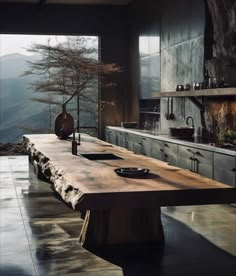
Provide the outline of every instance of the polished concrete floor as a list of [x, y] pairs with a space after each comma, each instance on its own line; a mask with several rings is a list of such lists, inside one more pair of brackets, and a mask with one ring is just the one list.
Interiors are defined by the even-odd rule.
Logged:
[[177, 276], [203, 276], [207, 275], [222, 276], [236, 276], [236, 208], [229, 205], [214, 205], [162, 208], [162, 218], [166, 240], [164, 247], [134, 248], [136, 247], [105, 248], [101, 250], [85, 249], [77, 242], [82, 223], [79, 213], [74, 211], [60, 200], [54, 192], [50, 184], [37, 179], [26, 156], [0, 157], [0, 275], [4, 276], [33, 275], [42, 275], [117, 276], [123, 275], [128, 276]]

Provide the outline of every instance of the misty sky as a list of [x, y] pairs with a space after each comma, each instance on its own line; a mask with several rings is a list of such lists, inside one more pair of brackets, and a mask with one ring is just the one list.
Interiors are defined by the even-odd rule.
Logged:
[[18, 53], [26, 55], [32, 55], [32, 53], [28, 52], [26, 49], [30, 47], [33, 43], [47, 43], [47, 42], [50, 36], [51, 41], [52, 45], [56, 43], [56, 41], [61, 41], [65, 40], [65, 36], [58, 36], [38, 35], [0, 35], [0, 56], [1, 56], [14, 53]]
[[[27, 48], [30, 48], [33, 43], [38, 43], [47, 44], [48, 42], [49, 37], [50, 39], [50, 45], [54, 45], [58, 43], [58, 42], [62, 42], [65, 41], [67, 36], [62, 35], [58, 36], [54, 35], [11, 35], [8, 34], [6, 35], [4, 34], [0, 35], [0, 56], [3, 56], [9, 54], [18, 53], [26, 55], [32, 55], [32, 53], [28, 51], [27, 52]], [[92, 39], [96, 38], [96, 47], [98, 47], [98, 41], [97, 37], [91, 36], [90, 36]]]

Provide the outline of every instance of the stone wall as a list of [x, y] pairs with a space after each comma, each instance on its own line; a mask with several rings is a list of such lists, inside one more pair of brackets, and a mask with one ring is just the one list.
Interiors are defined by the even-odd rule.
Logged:
[[236, 99], [235, 97], [227, 99], [222, 97], [220, 98], [212, 99], [208, 99], [205, 103], [205, 119], [207, 128], [209, 131], [209, 136], [215, 139], [220, 140], [224, 137], [222, 137], [223, 132], [230, 130], [236, 130]]
[[[175, 91], [177, 84], [193, 84], [193, 82], [200, 82], [203, 80], [204, 64], [204, 42], [205, 20], [205, 10], [204, 1], [185, 0], [175, 1], [167, 0], [163, 7], [161, 27], [161, 91]], [[194, 122], [196, 128], [201, 127], [201, 119], [199, 109], [186, 99], [184, 106], [185, 108], [185, 119], [181, 112], [181, 105], [183, 108], [183, 102], [179, 99], [175, 97], [173, 107], [175, 116], [175, 120], [166, 120], [165, 115], [167, 111], [167, 98], [161, 98], [161, 133], [167, 133], [169, 127], [176, 126], [186, 126], [185, 120], [187, 116], [193, 116]]]
[[210, 75], [219, 79], [224, 77], [227, 82], [232, 86], [236, 86], [236, 26], [236, 0], [207, 0], [207, 5], [209, 9], [210, 17], [212, 24], [213, 39], [212, 50], [212, 55], [207, 58], [206, 63], [206, 67], [208, 70]]
[[[206, 2], [209, 16], [208, 19], [208, 23], [212, 27], [207, 28], [208, 32], [205, 36], [208, 38], [212, 36], [212, 40], [205, 39], [205, 47], [210, 50], [205, 61], [205, 68], [209, 71], [209, 75], [215, 77], [219, 80], [223, 77], [230, 86], [236, 86], [236, 11], [236, 4], [235, 0], [207, 0]], [[205, 115], [207, 127], [210, 135], [217, 139], [220, 138], [222, 132], [228, 130], [236, 130], [236, 97], [226, 98], [221, 98], [223, 97], [215, 99], [209, 98], [206, 102], [206, 110]]]
[[[236, 86], [236, 2], [233, 0], [226, 1], [222, 0], [190, 1], [182, 0], [177, 5], [176, 1], [167, 0], [162, 12], [161, 49], [161, 91], [175, 91], [177, 84], [183, 84], [196, 82], [201, 82], [203, 79], [204, 71], [208, 70], [210, 75], [219, 79], [222, 77], [232, 86]], [[185, 104], [185, 117], [192, 116], [194, 120], [196, 131], [201, 130], [197, 133], [204, 133], [209, 137], [218, 139], [221, 132], [229, 129], [236, 130], [236, 97], [219, 97], [217, 98], [205, 98], [203, 104], [205, 107], [205, 112], [201, 112], [193, 103], [186, 99]], [[167, 111], [167, 98], [161, 98], [161, 133], [168, 133], [169, 127], [176, 126], [186, 126], [186, 123], [181, 113], [181, 105], [183, 108], [183, 102], [178, 98], [174, 98], [174, 108], [175, 120], [166, 120], [165, 115]], [[171, 4], [172, 8], [168, 8]]]

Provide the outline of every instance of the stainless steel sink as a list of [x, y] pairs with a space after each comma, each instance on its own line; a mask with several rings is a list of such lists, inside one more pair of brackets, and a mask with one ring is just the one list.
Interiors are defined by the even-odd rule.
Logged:
[[86, 153], [82, 154], [79, 154], [82, 156], [90, 160], [112, 160], [123, 159], [123, 158], [112, 153]]

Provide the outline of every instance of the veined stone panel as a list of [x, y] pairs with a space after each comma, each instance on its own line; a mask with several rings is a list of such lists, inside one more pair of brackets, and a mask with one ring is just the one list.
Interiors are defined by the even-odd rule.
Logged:
[[164, 5], [165, 5], [163, 10], [161, 28], [161, 49], [165, 49], [175, 45], [182, 42], [190, 39], [191, 14], [191, 1], [187, 0], [175, 1], [166, 0]]
[[191, 57], [191, 78], [190, 83], [197, 82], [202, 82], [204, 78], [204, 73], [203, 75], [204, 69], [204, 36], [202, 35], [190, 41]]
[[167, 49], [162, 50], [161, 55], [161, 91], [175, 91], [177, 84], [183, 84], [191, 82], [191, 70], [192, 66], [191, 61], [191, 45], [190, 41], [186, 41], [182, 43]]
[[190, 38], [195, 38], [199, 36], [204, 35], [205, 29], [205, 5], [203, 0], [197, 0], [199, 1], [193, 0], [189, 2], [191, 2], [191, 23], [190, 34]]
[[221, 136], [223, 131], [232, 130], [236, 130], [236, 97], [232, 98], [234, 99], [228, 100], [224, 98], [219, 99], [208, 99], [206, 102], [206, 112], [205, 112], [207, 127], [212, 136], [218, 139], [222, 138]]

